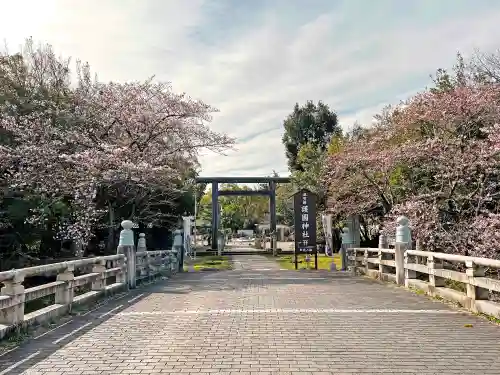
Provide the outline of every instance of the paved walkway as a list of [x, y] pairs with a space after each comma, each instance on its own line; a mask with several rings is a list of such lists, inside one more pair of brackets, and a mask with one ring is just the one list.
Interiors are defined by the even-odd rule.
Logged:
[[[17, 350], [0, 357], [0, 374], [162, 374], [216, 374], [249, 375], [287, 374], [300, 375], [355, 374], [500, 374], [500, 328], [480, 318], [453, 310], [443, 304], [395, 287], [387, 286], [365, 279], [326, 273], [283, 271], [259, 271], [250, 267], [256, 258], [240, 256], [243, 270], [212, 273], [187, 273], [143, 290], [136, 290], [85, 316], [74, 318], [70, 323], [26, 344]], [[260, 259], [256, 268], [268, 263], [265, 259]]]
[[243, 255], [231, 256], [233, 264], [234, 270], [246, 270], [263, 271], [280, 270], [279, 264], [274, 261], [269, 259], [262, 255], [249, 255], [241, 256]]

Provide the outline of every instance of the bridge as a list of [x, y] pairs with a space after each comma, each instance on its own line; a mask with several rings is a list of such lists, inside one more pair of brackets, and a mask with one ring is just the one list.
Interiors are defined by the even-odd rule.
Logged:
[[[183, 272], [179, 248], [161, 251], [147, 251], [143, 235], [136, 247], [127, 242], [127, 235], [122, 233], [118, 254], [4, 272], [0, 273], [3, 286], [0, 298], [0, 332], [5, 338], [0, 356], [0, 374], [111, 374], [302, 374], [500, 374], [500, 328], [496, 325], [500, 307], [488, 291], [500, 291], [500, 282], [485, 272], [485, 268], [500, 268], [500, 261], [409, 249], [405, 243], [397, 242], [394, 248], [387, 245], [382, 236], [379, 248], [346, 247], [347, 271], [291, 271], [282, 269], [272, 258], [261, 255], [233, 256], [233, 270], [214, 272]], [[57, 281], [25, 289], [22, 283], [28, 276], [55, 273]], [[28, 304], [42, 296], [55, 296], [52, 304], [27, 313]], [[461, 271], [447, 269], [447, 262], [464, 265]], [[459, 283], [464, 289], [458, 291], [450, 282]], [[75, 292], [82, 285], [89, 285], [88, 290]]]

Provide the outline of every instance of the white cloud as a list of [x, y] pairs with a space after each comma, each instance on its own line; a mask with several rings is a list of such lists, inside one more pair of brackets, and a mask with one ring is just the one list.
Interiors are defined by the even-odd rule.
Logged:
[[472, 8], [467, 1], [443, 1], [439, 7], [435, 1], [422, 1], [408, 9], [396, 6], [402, 2], [389, 0], [377, 4], [353, 0], [330, 2], [314, 11], [321, 0], [315, 0], [303, 15], [292, 5], [305, 4], [298, 1], [277, 2], [265, 9], [245, 3], [247, 15], [244, 22], [233, 20], [238, 2], [231, 3], [226, 0], [156, 0], [144, 1], [122, 0], [91, 0], [76, 2], [57, 0], [0, 0], [0, 37], [5, 37], [11, 46], [16, 46], [27, 36], [53, 44], [59, 53], [87, 60], [103, 80], [144, 79], [154, 74], [160, 79], [172, 81], [175, 89], [202, 99], [221, 110], [214, 118], [213, 127], [237, 137], [240, 143], [226, 156], [207, 154], [203, 155], [203, 175], [268, 175], [273, 169], [286, 175], [286, 161], [281, 143], [282, 121], [297, 102], [323, 100], [339, 113], [341, 124], [347, 128], [357, 120], [366, 124], [385, 104], [395, 103], [428, 84], [430, 74], [437, 68], [452, 65], [456, 51], [470, 52], [475, 48], [486, 50], [496, 47], [500, 41], [500, 4], [477, 0]]

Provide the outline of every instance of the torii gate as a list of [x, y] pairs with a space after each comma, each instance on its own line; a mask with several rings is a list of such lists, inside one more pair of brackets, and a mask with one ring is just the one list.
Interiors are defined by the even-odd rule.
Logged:
[[[218, 196], [251, 196], [258, 195], [269, 196], [270, 200], [269, 208], [270, 214], [270, 231], [274, 234], [276, 231], [276, 183], [289, 183], [291, 179], [288, 177], [195, 177], [195, 183], [212, 183], [212, 237], [211, 246], [213, 250], [217, 250], [217, 239], [219, 218], [218, 203]], [[219, 183], [267, 183], [269, 187], [267, 190], [219, 190]]]

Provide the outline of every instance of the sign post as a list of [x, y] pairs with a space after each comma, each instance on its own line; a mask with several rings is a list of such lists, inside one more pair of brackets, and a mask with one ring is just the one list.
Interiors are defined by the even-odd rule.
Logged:
[[316, 228], [316, 195], [307, 189], [302, 189], [294, 194], [294, 213], [295, 235], [295, 269], [298, 270], [298, 258], [299, 254], [314, 254], [315, 262], [315, 269], [318, 270], [318, 263], [316, 241], [317, 243]]

